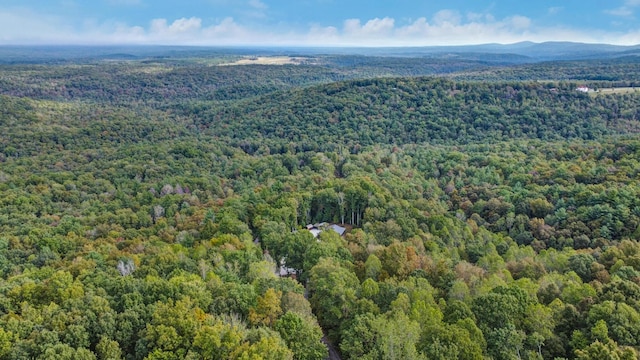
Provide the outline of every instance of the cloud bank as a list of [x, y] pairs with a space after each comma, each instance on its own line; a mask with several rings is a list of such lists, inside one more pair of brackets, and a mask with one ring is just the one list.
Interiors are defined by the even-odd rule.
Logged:
[[[521, 41], [572, 41], [628, 45], [640, 43], [640, 31], [621, 33], [555, 27], [551, 28], [537, 26], [530, 18], [518, 15], [497, 19], [490, 14], [462, 13], [451, 10], [441, 10], [429, 18], [405, 19], [400, 20], [389, 17], [366, 19], [345, 19], [340, 26], [328, 26], [321, 24], [311, 24], [303, 28], [288, 29], [279, 25], [277, 31], [241, 23], [230, 17], [213, 20], [207, 20], [197, 17], [171, 19], [161, 18], [151, 20], [148, 24], [137, 24], [131, 25], [114, 21], [99, 23], [90, 20], [74, 26], [61, 17], [43, 14], [27, 9], [0, 9], [0, 44], [92, 44], [97, 45], [120, 44], [189, 45], [255, 45], [268, 46], [272, 45], [301, 46], [406, 46], [461, 45], [492, 43], [513, 43]], [[253, 0], [249, 2], [255, 10], [266, 11], [267, 7], [261, 0]], [[640, 4], [640, 0], [629, 0], [625, 6], [631, 7]], [[135, 4], [136, 0], [111, 0], [122, 3]]]
[[636, 8], [640, 6], [640, 0], [625, 0], [623, 5], [619, 7], [612, 9], [606, 10], [605, 13], [611, 15], [621, 17], [625, 17], [630, 18], [634, 16]]

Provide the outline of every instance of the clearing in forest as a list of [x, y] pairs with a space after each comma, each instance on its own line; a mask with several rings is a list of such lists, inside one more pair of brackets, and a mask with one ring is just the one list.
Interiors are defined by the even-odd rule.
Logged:
[[597, 93], [608, 94], [615, 94], [632, 93], [640, 91], [640, 88], [634, 87], [616, 87], [612, 88], [605, 88], [599, 89], [595, 92]]
[[221, 64], [221, 66], [242, 65], [299, 65], [303, 63], [307, 58], [284, 56], [266, 56], [264, 57], [248, 57], [238, 60], [234, 62], [230, 63]]

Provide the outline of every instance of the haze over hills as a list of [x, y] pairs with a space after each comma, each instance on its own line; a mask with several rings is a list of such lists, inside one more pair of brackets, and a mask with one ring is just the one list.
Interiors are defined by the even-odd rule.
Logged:
[[346, 55], [420, 57], [450, 58], [508, 63], [520, 63], [559, 60], [606, 59], [624, 56], [640, 54], [640, 45], [626, 46], [603, 44], [592, 44], [573, 42], [521, 42], [512, 44], [491, 44], [460, 46], [394, 47], [221, 47], [169, 46], [0, 46], [0, 63], [29, 63], [80, 60], [90, 61], [101, 60], [136, 60], [152, 58], [174, 59], [188, 57], [203, 57], [222, 54], [243, 56], [252, 55], [301, 55], [306, 56], [329, 55]]
[[571, 60], [605, 58], [615, 57], [627, 53], [634, 53], [640, 50], [640, 45], [626, 46], [603, 44], [592, 44], [572, 42], [545, 42], [541, 43], [527, 42], [520, 42], [512, 44], [490, 44], [459, 46], [402, 47], [396, 48], [367, 48], [343, 49], [344, 53], [357, 53], [369, 55], [373, 54], [383, 56], [395, 55], [400, 56], [450, 56], [455, 55], [461, 58], [476, 57], [483, 54], [499, 54], [507, 57], [515, 55], [525, 57], [520, 61], [530, 61], [528, 62], [555, 60]]

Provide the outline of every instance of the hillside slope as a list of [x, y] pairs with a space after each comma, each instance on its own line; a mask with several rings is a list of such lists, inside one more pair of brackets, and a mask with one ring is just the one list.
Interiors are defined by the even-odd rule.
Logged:
[[578, 138], [593, 139], [606, 135], [638, 132], [640, 96], [634, 94], [607, 96], [593, 96], [575, 91], [576, 84], [570, 83], [553, 84], [529, 83], [492, 83], [458, 82], [428, 78], [390, 78], [386, 79], [356, 80], [272, 94], [241, 102], [234, 106], [212, 107], [198, 115], [192, 115], [194, 122], [214, 136], [230, 138], [250, 149], [261, 144], [287, 141], [305, 149], [323, 149], [334, 146], [363, 146], [377, 144], [404, 144], [411, 143], [456, 144], [526, 138], [549, 140]]

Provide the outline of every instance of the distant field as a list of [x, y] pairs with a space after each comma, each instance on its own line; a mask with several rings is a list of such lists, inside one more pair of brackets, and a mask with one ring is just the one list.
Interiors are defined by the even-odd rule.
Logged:
[[275, 56], [271, 57], [254, 57], [244, 58], [234, 62], [230, 63], [221, 64], [221, 66], [242, 65], [297, 65], [301, 64], [307, 60], [306, 58], [295, 57], [285, 56]]
[[607, 88], [599, 89], [594, 93], [611, 94], [616, 94], [627, 93], [640, 92], [640, 88], [632, 87], [620, 87], [616, 88]]

